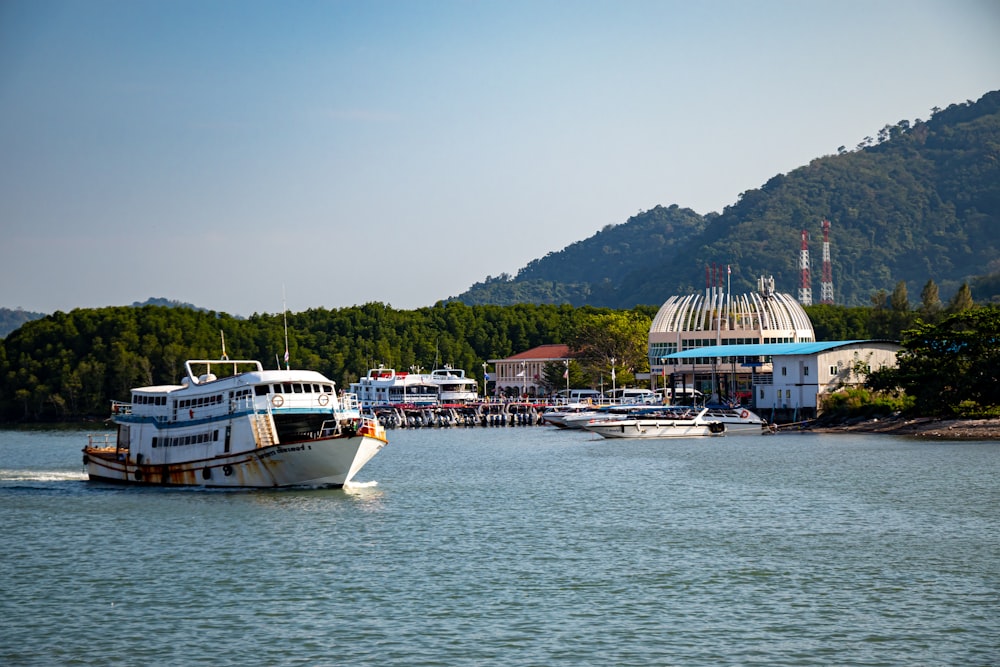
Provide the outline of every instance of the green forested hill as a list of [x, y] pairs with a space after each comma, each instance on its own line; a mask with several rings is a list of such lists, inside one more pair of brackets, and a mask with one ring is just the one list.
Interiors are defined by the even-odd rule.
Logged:
[[489, 277], [483, 282], [475, 285], [458, 299], [469, 304], [568, 303], [576, 305], [614, 303], [619, 286], [639, 267], [674, 258], [679, 249], [703, 232], [709, 219], [689, 210], [674, 205], [667, 208], [659, 206], [630, 218], [625, 224], [608, 226], [588, 239], [571, 244], [562, 250], [533, 261], [520, 270], [515, 280], [508, 275]]
[[[229, 358], [257, 359], [273, 369], [285, 351], [283, 315], [254, 315], [243, 320], [221, 313], [173, 307], [145, 306], [77, 309], [67, 313], [59, 312], [24, 324], [0, 342], [0, 421], [67, 419], [87, 415], [105, 416], [111, 399], [128, 399], [130, 387], [180, 382], [185, 359], [219, 359], [223, 331]], [[467, 306], [457, 302], [403, 312], [378, 302], [332, 311], [319, 308], [287, 315], [291, 365], [321, 371], [344, 389], [369, 368], [379, 364], [404, 369], [416, 364], [428, 369], [435, 364], [450, 363], [482, 378], [482, 363], [490, 358], [503, 357], [541, 344], [569, 340], [578, 320], [597, 310], [590, 308], [577, 309], [564, 305]], [[653, 312], [646, 308], [642, 316], [651, 319]]]
[[873, 294], [905, 282], [910, 294], [917, 295], [929, 279], [935, 282], [947, 298], [963, 283], [1000, 270], [1000, 90], [973, 101], [934, 110], [930, 120], [890, 124], [852, 150], [823, 157], [746, 192], [720, 214], [701, 215], [675, 206], [656, 208], [528, 264], [514, 277], [487, 278], [456, 298], [466, 303], [570, 303], [625, 308], [638, 304], [660, 304], [671, 295], [703, 287], [706, 264], [731, 265], [733, 291], [750, 291], [759, 275], [773, 275], [780, 290], [795, 293], [799, 283], [798, 261], [801, 229], [810, 232], [814, 300], [818, 302], [823, 218], [830, 221], [834, 289], [837, 304], [868, 305]]

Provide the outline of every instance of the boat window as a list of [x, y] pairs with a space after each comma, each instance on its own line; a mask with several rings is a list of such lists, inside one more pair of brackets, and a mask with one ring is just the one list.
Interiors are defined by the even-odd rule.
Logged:
[[266, 396], [269, 391], [269, 385], [256, 385], [254, 388], [255, 395], [260, 396]]
[[283, 390], [282, 393], [289, 394], [293, 392], [293, 391], [291, 387], [291, 383], [283, 383], [282, 388], [283, 386]]
[[302, 384], [298, 383], [292, 384], [294, 393], [303, 393], [303, 388]]
[[331, 385], [323, 385], [323, 391], [327, 393], [332, 393], [333, 391], [333, 386]]

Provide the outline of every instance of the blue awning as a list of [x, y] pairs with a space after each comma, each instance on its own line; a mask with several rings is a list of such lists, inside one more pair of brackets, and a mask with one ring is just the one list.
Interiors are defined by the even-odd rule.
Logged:
[[761, 344], [745, 344], [712, 346], [695, 348], [667, 355], [661, 358], [673, 360], [680, 360], [696, 358], [760, 357], [769, 356], [782, 356], [814, 354], [853, 344], [872, 342], [877, 341], [853, 340], [843, 341]]

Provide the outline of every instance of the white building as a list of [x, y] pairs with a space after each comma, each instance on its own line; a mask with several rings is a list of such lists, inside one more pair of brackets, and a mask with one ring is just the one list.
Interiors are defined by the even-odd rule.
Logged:
[[[720, 373], [718, 357], [710, 355], [677, 357], [677, 353], [713, 346], [722, 346], [811, 342], [816, 340], [812, 324], [801, 305], [789, 294], [775, 293], [773, 277], [758, 279], [758, 291], [753, 293], [733, 295], [720, 287], [707, 288], [704, 294], [671, 297], [664, 303], [651, 323], [648, 341], [652, 388], [669, 387], [672, 381], [674, 387], [693, 387], [706, 395], [714, 395], [718, 398], [739, 398], [746, 402], [750, 396], [750, 386], [754, 372], [770, 372], [769, 362], [737, 360], [737, 372], [730, 375], [731, 384], [721, 387], [717, 383]], [[743, 363], [757, 363], [757, 366], [742, 366]]]
[[[822, 395], [844, 388], [863, 385], [868, 373], [882, 368], [895, 366], [900, 345], [890, 341], [865, 340], [827, 342], [735, 345], [698, 348], [670, 355], [669, 360], [682, 364], [688, 360], [710, 359], [723, 379], [731, 368], [733, 373], [738, 366], [751, 368], [752, 400], [748, 402], [764, 417], [779, 413], [784, 417], [811, 417], [817, 415], [822, 405]], [[758, 368], [767, 370], [756, 373]]]

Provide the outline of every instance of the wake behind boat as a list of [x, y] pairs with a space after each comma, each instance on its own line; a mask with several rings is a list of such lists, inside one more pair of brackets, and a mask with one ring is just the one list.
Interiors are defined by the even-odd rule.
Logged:
[[148, 485], [192, 485], [214, 487], [344, 486], [387, 442], [384, 429], [376, 419], [363, 416], [355, 395], [337, 395], [334, 383], [318, 372], [302, 370], [264, 370], [259, 361], [223, 360], [189, 360], [185, 365], [187, 374], [181, 385], [148, 386], [131, 390], [131, 402], [112, 402], [112, 420], [118, 427], [117, 434], [90, 438], [82, 459], [91, 480]]
[[707, 419], [708, 409], [702, 408], [698, 414], [675, 409], [665, 409], [658, 412], [650, 412], [644, 415], [620, 419], [596, 420], [583, 425], [584, 429], [607, 438], [661, 438], [694, 437], [725, 435], [726, 425], [720, 422]]

